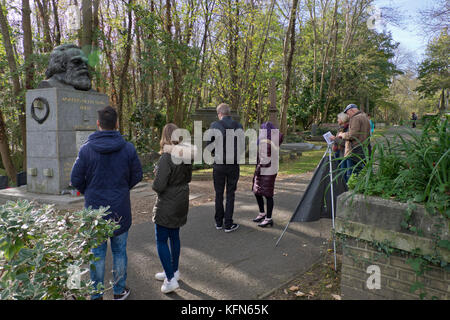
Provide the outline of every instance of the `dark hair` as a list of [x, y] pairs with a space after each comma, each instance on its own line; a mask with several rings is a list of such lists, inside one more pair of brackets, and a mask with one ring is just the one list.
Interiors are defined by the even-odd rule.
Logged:
[[112, 106], [108, 106], [103, 109], [99, 110], [98, 111], [98, 118], [100, 125], [101, 128], [105, 130], [114, 130], [116, 127], [117, 117], [117, 113], [114, 108], [110, 107]]

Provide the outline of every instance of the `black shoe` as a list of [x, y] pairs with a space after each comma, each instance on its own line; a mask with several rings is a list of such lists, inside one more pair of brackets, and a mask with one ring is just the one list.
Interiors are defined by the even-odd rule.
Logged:
[[264, 220], [266, 216], [265, 214], [261, 213], [254, 219], [253, 218], [253, 222], [260, 222]]
[[221, 225], [216, 224], [215, 226], [217, 230], [222, 230], [223, 228], [223, 226]]
[[239, 225], [237, 224], [233, 224], [229, 227], [224, 229], [226, 230], [223, 230], [227, 233], [234, 231], [239, 228]]
[[114, 296], [114, 300], [124, 300], [128, 297], [130, 293], [130, 289], [129, 288], [125, 288], [122, 293], [117, 295], [115, 293]]
[[273, 221], [271, 218], [270, 220], [264, 219], [264, 221], [257, 225], [260, 227], [264, 228], [270, 226], [272, 227], [273, 225]]

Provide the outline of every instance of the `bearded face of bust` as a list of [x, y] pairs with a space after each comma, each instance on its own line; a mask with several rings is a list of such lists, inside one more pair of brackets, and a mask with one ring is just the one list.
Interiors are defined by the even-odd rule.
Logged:
[[70, 54], [68, 54], [68, 60], [66, 66], [66, 72], [64, 73], [63, 82], [74, 87], [75, 89], [82, 90], [91, 90], [91, 80], [87, 62], [89, 61], [85, 57], [82, 51], [77, 49], [71, 49]]
[[55, 48], [51, 54], [48, 68], [46, 72], [46, 80], [41, 83], [40, 87], [72, 87], [78, 90], [87, 91], [91, 89], [91, 79], [88, 66], [88, 60], [82, 50], [77, 46], [69, 44], [65, 44]]

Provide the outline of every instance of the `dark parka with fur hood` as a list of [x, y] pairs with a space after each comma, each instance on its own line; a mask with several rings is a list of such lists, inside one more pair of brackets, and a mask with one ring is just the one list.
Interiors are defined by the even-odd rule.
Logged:
[[155, 178], [152, 186], [153, 190], [157, 192], [157, 199], [153, 211], [153, 222], [167, 228], [178, 228], [186, 224], [189, 205], [189, 186], [192, 176], [192, 165], [183, 163], [179, 164], [175, 164], [172, 160], [172, 155], [168, 152], [164, 152], [161, 156], [155, 168]]

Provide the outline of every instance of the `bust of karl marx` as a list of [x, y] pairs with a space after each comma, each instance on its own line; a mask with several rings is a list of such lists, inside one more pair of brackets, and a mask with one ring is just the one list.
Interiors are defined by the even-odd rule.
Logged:
[[86, 91], [91, 90], [91, 79], [88, 67], [88, 60], [82, 50], [78, 46], [71, 44], [64, 44], [55, 48], [51, 53], [48, 67], [46, 71], [46, 80], [44, 80], [39, 84], [38, 88], [49, 88], [53, 87], [64, 88], [68, 88]]

